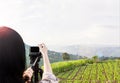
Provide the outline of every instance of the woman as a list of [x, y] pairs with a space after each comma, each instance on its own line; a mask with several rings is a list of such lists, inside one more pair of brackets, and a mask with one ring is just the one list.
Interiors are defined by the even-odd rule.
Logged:
[[22, 78], [22, 75], [25, 69], [25, 47], [22, 39], [19, 34], [15, 31], [9, 28], [4, 26], [5, 27], [0, 27], [0, 83], [22, 83], [24, 82]]
[[[24, 82], [23, 77], [28, 76], [29, 78], [29, 79], [26, 83], [29, 83], [31, 81], [32, 73], [33, 75], [33, 70], [30, 68], [28, 68], [24, 73], [25, 67], [25, 48], [24, 43], [20, 35], [15, 31], [9, 28], [4, 26], [5, 27], [0, 27], [0, 83], [24, 83], [26, 82]], [[41, 52], [43, 56], [44, 66], [44, 72], [42, 80], [41, 79], [40, 83], [58, 83], [58, 81], [54, 75], [53, 75], [52, 71], [48, 57], [47, 52], [47, 46], [46, 48], [45, 44], [41, 44], [39, 45], [40, 51]]]
[[[39, 45], [38, 45], [40, 49], [40, 53], [41, 52], [43, 57], [44, 71], [42, 79], [39, 83], [58, 83], [58, 80], [53, 73], [52, 68], [51, 68], [49, 60], [47, 50], [47, 46], [46, 48], [45, 44], [41, 44]], [[33, 70], [30, 68], [32, 67], [29, 68], [24, 72], [23, 77], [28, 76], [29, 78], [28, 82], [25, 83], [27, 83], [31, 82], [31, 78], [33, 73]]]

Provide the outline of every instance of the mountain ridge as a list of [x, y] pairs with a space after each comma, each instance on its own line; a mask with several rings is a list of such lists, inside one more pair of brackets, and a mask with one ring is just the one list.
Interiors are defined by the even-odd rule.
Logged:
[[82, 56], [91, 57], [97, 55], [100, 57], [103, 56], [110, 57], [111, 56], [120, 57], [120, 46], [111, 46], [107, 45], [109, 46], [105, 45], [103, 46], [101, 45], [69, 45], [71, 46], [66, 46], [59, 48], [60, 49], [56, 51], [59, 52], [67, 52], [68, 53], [77, 55]]

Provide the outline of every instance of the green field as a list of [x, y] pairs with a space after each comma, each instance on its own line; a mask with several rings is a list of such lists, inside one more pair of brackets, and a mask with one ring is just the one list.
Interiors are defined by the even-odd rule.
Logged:
[[87, 61], [89, 60], [74, 60], [76, 61], [72, 61], [60, 62], [52, 64], [52, 67], [55, 74], [60, 80], [60, 82], [58, 83], [120, 83], [120, 60], [112, 60], [95, 63], [93, 63], [89, 64], [91, 63]]

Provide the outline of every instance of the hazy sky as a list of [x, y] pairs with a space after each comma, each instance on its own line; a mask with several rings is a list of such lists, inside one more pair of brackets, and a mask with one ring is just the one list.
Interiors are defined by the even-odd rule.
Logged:
[[36, 45], [39, 43], [43, 42], [47, 44], [48, 45], [63, 45], [84, 44], [94, 44], [115, 45], [120, 45], [120, 24], [119, 26], [120, 20], [120, 10], [119, 8], [120, 4], [119, 0], [0, 0], [0, 26], [7, 26], [11, 27], [20, 33], [25, 43], [29, 44], [30, 45]]

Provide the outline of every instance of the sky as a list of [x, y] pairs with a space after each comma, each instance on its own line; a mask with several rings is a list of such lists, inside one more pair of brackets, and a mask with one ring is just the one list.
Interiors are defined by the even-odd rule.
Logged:
[[43, 42], [49, 46], [70, 45], [88, 45], [92, 44], [101, 45], [120, 45], [120, 11], [119, 7], [120, 5], [120, 1], [118, 0], [0, 0], [0, 26], [7, 26], [12, 28], [18, 32], [22, 37], [25, 43], [29, 45], [38, 45], [38, 44]]

